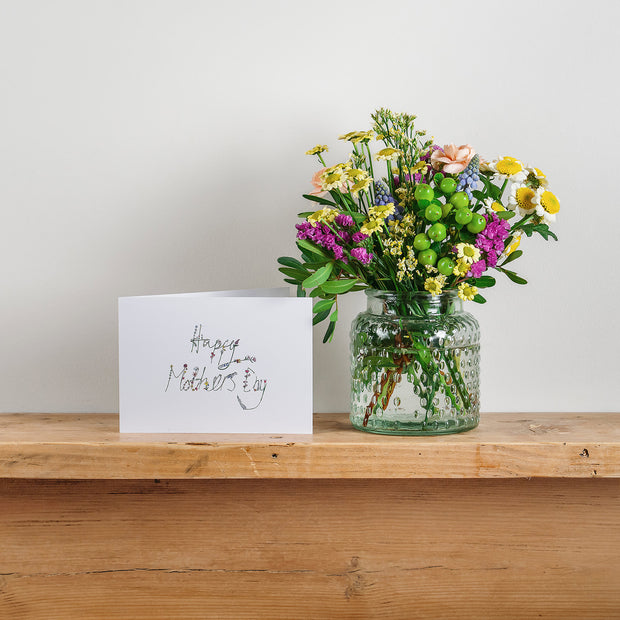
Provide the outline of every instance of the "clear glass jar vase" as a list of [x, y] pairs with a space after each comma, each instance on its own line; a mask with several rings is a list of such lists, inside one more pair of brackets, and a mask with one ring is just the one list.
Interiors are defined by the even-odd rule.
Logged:
[[448, 290], [434, 296], [425, 292], [396, 292], [369, 289], [367, 293], [367, 310], [356, 317], [351, 327], [351, 423], [356, 429], [376, 433], [402, 435], [435, 435], [462, 432], [476, 427], [479, 422], [479, 371], [480, 367], [479, 326], [475, 318], [462, 309], [462, 302], [455, 290]]

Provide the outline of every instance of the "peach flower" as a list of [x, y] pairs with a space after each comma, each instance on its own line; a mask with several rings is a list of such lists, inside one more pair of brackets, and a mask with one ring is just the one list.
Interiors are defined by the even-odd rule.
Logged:
[[475, 154], [475, 151], [471, 145], [465, 145], [457, 146], [453, 144], [449, 144], [440, 149], [434, 150], [431, 156], [431, 162], [434, 169], [450, 174], [454, 174], [462, 172], [466, 167]]
[[315, 189], [309, 194], [312, 195], [321, 197], [328, 192], [326, 192], [322, 189], [321, 176], [327, 168], [324, 167], [317, 171], [313, 176], [311, 182]]

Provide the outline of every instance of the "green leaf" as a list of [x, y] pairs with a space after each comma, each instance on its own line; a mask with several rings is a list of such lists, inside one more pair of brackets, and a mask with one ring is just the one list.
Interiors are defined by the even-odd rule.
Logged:
[[308, 296], [312, 298], [319, 297], [323, 296], [324, 293], [323, 292], [320, 288], [316, 288], [310, 292]]
[[302, 263], [298, 260], [294, 258], [288, 257], [279, 257], [277, 260], [278, 263], [287, 267], [298, 269], [303, 269]]
[[315, 304], [313, 308], [313, 313], [319, 313], [325, 311], [329, 311], [334, 304], [336, 299], [322, 299]]
[[329, 315], [330, 311], [329, 310], [325, 310], [325, 311], [319, 313], [314, 316], [312, 323], [315, 325], [326, 319]]
[[301, 286], [301, 284], [299, 284], [297, 285], [296, 296], [299, 297], [306, 297], [306, 296], [305, 292]]
[[337, 309], [333, 311], [330, 317], [330, 322], [335, 323], [337, 322], [338, 318], [338, 311]]
[[548, 225], [543, 223], [544, 224], [539, 224], [535, 225], [532, 229], [533, 231], [539, 233], [546, 241], [551, 237], [557, 241], [558, 239], [556, 235], [549, 229]]
[[346, 215], [350, 215], [356, 223], [360, 223], [366, 220], [367, 218], [366, 214], [354, 212], [350, 212]]
[[332, 294], [340, 294], [345, 293], [352, 289], [359, 281], [355, 279], [343, 279], [339, 280], [335, 280], [327, 281], [321, 284], [321, 288], [325, 293]]
[[306, 278], [302, 283], [303, 288], [313, 288], [322, 284], [329, 278], [333, 270], [334, 263], [335, 262], [331, 261], [319, 269], [313, 274]]
[[303, 271], [286, 267], [279, 267], [279, 271], [288, 277], [296, 279], [301, 282], [308, 277], [308, 273], [305, 271]]
[[298, 281], [289, 278], [285, 278], [282, 280], [287, 283], [295, 286], [299, 286], [300, 285]]
[[303, 196], [304, 198], [318, 203], [324, 205], [333, 206], [331, 207], [338, 206], [334, 202], [319, 196], [304, 194]]
[[512, 281], [517, 284], [523, 285], [527, 284], [527, 280], [524, 279], [519, 276], [514, 272], [500, 267], [501, 268], [497, 268], [502, 272]]
[[516, 250], [512, 252], [500, 266], [501, 267], [502, 267], [517, 259], [523, 254], [523, 250]]
[[511, 211], [502, 211], [498, 212], [495, 212], [495, 213], [499, 219], [503, 220], [507, 220], [512, 218], [515, 216], [515, 212]]
[[478, 288], [486, 288], [494, 286], [497, 283], [494, 277], [486, 275], [488, 276], [482, 276], [479, 278], [474, 280], [474, 285]]
[[459, 234], [460, 237], [463, 242], [470, 243], [474, 243], [475, 241], [475, 235], [465, 230], [461, 230]]
[[332, 340], [333, 335], [336, 323], [331, 321], [330, 321], [328, 325], [327, 329], [323, 338], [323, 343], [325, 343]]
[[300, 250], [304, 250], [312, 254], [320, 256], [326, 258], [330, 258], [329, 255], [320, 248], [311, 242], [304, 239], [299, 239], [296, 243]]
[[482, 295], [478, 294], [473, 298], [474, 303], [475, 302], [481, 304], [486, 303], [487, 300]]
[[307, 212], [302, 212], [297, 214], [298, 217], [303, 219], [307, 219], [306, 218], [314, 213], [313, 211], [305, 211]]

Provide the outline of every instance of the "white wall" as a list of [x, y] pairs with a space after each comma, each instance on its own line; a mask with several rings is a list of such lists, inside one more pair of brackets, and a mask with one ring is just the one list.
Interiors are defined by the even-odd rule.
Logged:
[[[413, 113], [438, 142], [471, 143], [483, 156], [512, 155], [544, 169], [562, 203], [557, 244], [529, 241], [516, 268], [531, 282], [526, 288], [503, 282], [489, 293], [487, 306], [472, 305], [483, 331], [483, 411], [602, 411], [619, 409], [618, 248], [619, 36], [620, 5], [612, 0], [584, 2], [409, 1], [217, 2], [178, 0], [13, 0], [0, 3], [0, 187], [2, 222], [0, 229], [0, 411], [92, 412], [117, 411], [117, 300], [119, 296], [280, 285], [275, 258], [294, 251], [294, 224], [316, 164], [303, 152], [318, 142], [336, 146], [338, 134], [369, 127], [369, 114], [380, 105]], [[361, 294], [342, 298], [342, 322], [332, 345], [321, 345], [319, 329], [315, 340], [315, 411], [346, 411], [348, 406], [348, 323], [366, 302]]]

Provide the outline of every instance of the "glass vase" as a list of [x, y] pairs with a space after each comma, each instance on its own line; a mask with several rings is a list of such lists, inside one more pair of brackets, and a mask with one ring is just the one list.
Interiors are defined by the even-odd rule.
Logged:
[[435, 435], [462, 432], [476, 427], [479, 422], [479, 371], [480, 367], [479, 326], [475, 318], [462, 308], [462, 302], [455, 290], [448, 290], [434, 296], [425, 292], [396, 292], [369, 289], [367, 293], [367, 309], [356, 317], [351, 327], [351, 423], [356, 429], [376, 433], [400, 435]]

